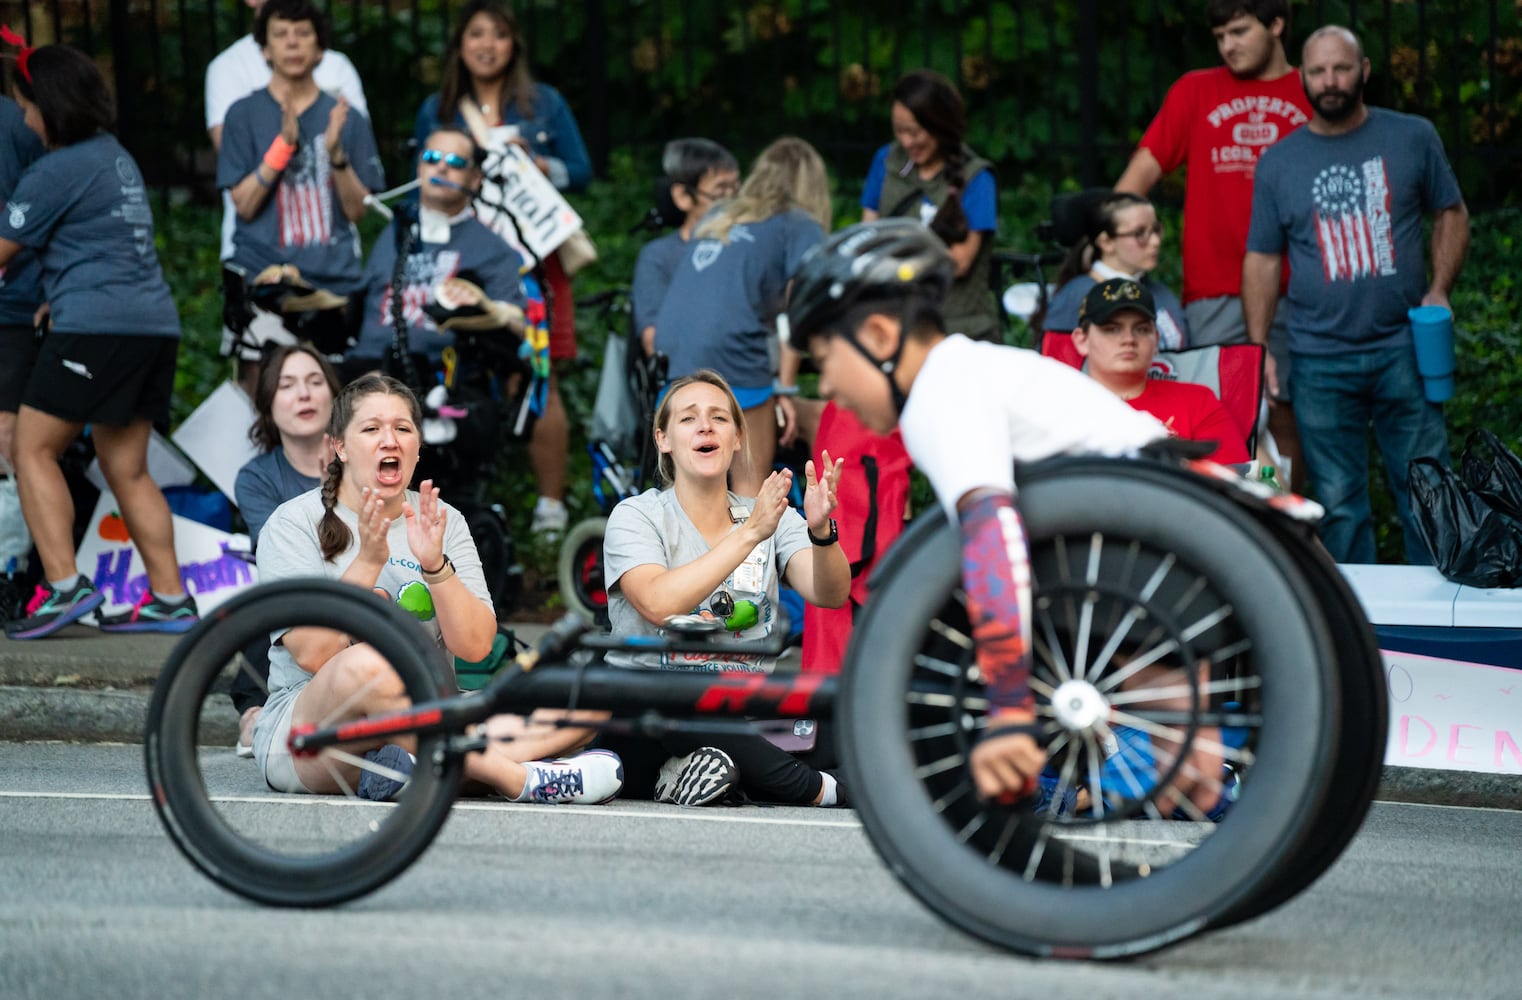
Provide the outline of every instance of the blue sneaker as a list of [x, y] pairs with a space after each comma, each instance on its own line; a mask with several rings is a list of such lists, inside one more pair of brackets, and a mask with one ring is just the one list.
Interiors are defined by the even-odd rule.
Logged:
[[60, 592], [45, 584], [38, 586], [26, 607], [26, 617], [5, 623], [5, 633], [10, 639], [21, 640], [41, 638], [55, 633], [98, 608], [104, 602], [104, 594], [96, 590], [91, 582], [81, 575], [78, 582], [69, 590]]
[[144, 595], [133, 608], [117, 614], [100, 616], [99, 630], [106, 632], [149, 632], [182, 633], [188, 631], [200, 620], [194, 599], [187, 592], [183, 601], [172, 604], [163, 601], [153, 594], [151, 590], [145, 590]]
[[362, 770], [356, 789], [359, 798], [379, 802], [390, 801], [404, 788], [415, 766], [415, 758], [398, 744], [388, 744], [364, 754], [365, 760], [375, 767]]

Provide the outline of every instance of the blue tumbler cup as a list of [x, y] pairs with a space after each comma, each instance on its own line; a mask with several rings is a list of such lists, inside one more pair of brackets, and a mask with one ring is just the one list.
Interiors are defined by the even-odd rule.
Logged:
[[1455, 350], [1452, 313], [1448, 308], [1436, 305], [1425, 305], [1409, 309], [1408, 314], [1411, 324], [1418, 369], [1423, 378], [1426, 398], [1432, 403], [1441, 403], [1451, 399], [1454, 393]]

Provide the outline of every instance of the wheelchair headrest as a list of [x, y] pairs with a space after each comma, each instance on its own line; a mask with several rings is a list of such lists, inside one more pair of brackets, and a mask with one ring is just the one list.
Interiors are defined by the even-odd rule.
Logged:
[[1062, 193], [1053, 197], [1050, 204], [1050, 210], [1053, 236], [1056, 242], [1066, 247], [1071, 247], [1085, 235], [1091, 211], [1098, 203], [1113, 192], [1112, 188], [1094, 187], [1077, 192]]

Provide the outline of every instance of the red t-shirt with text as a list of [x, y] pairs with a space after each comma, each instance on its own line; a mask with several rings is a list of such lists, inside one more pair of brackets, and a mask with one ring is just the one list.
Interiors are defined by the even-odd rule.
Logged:
[[[1139, 143], [1153, 155], [1166, 174], [1184, 165], [1187, 171], [1183, 241], [1183, 303], [1205, 298], [1240, 295], [1242, 266], [1250, 220], [1254, 171], [1260, 152], [1309, 120], [1311, 109], [1296, 69], [1274, 80], [1239, 79], [1223, 66], [1187, 73], [1170, 88], [1162, 107]], [[1288, 268], [1284, 268], [1282, 293], [1288, 282]]]

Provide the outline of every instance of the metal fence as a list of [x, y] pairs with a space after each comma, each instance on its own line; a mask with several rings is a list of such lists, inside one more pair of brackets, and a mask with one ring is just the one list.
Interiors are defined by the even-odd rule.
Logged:
[[[708, 134], [746, 155], [783, 132], [801, 135], [819, 145], [844, 183], [864, 173], [872, 150], [889, 138], [887, 92], [901, 71], [927, 65], [957, 80], [968, 103], [971, 144], [998, 164], [1002, 176], [1094, 184], [1115, 177], [1171, 82], [1186, 69], [1218, 64], [1200, 0], [911, 0], [888, 6], [874, 0], [579, 0], [519, 0], [535, 74], [565, 91], [600, 169], [622, 147], [653, 169], [660, 145], [672, 135]], [[1374, 66], [1370, 102], [1426, 115], [1437, 124], [1471, 203], [1503, 201], [1522, 175], [1522, 43], [1517, 0], [1311, 0], [1294, 5], [1289, 39], [1292, 63], [1307, 32], [1326, 22], [1344, 23], [1361, 32]], [[117, 87], [121, 135], [156, 186], [211, 194], [214, 160], [204, 127], [201, 91], [206, 64], [247, 29], [252, 15], [242, 0], [47, 0], [25, 3], [0, 1], [0, 17], [38, 43], [65, 41], [95, 55]], [[336, 45], [359, 67], [388, 169], [401, 171], [417, 105], [437, 84], [445, 41], [460, 3], [443, 0], [326, 0]]]

